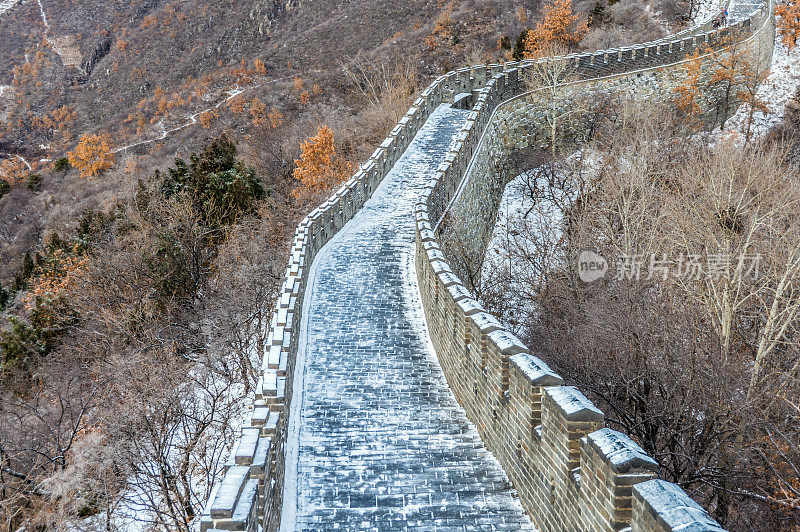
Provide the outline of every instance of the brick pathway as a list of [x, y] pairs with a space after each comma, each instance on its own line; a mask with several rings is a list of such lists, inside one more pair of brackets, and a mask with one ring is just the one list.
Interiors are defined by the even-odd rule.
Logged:
[[452, 138], [466, 120], [466, 112], [442, 106], [434, 113], [362, 211], [315, 258], [315, 271], [309, 282], [308, 328], [300, 338], [305, 364], [298, 461], [296, 530], [459, 530], [533, 530], [501, 468], [487, 450], [450, 391], [430, 345], [413, 276], [413, 251], [414, 229], [412, 211], [420, 187], [447, 154]]

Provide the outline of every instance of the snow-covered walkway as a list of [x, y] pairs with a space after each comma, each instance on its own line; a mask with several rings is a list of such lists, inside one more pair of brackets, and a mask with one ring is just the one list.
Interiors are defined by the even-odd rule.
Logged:
[[435, 357], [424, 322], [413, 270], [414, 218], [411, 211], [421, 189], [447, 153], [468, 113], [443, 105], [435, 111], [363, 209], [316, 256], [307, 289], [298, 361], [304, 367], [301, 383], [296, 380], [295, 394], [303, 387], [297, 437], [290, 445], [299, 445], [295, 466], [289, 463], [287, 486], [297, 486], [296, 501], [289, 489], [284, 502], [283, 530], [532, 530], [502, 468], [487, 451], [450, 390]]

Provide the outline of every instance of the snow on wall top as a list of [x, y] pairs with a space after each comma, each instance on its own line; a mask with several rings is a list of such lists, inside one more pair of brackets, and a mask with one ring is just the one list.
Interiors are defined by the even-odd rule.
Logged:
[[614, 471], [620, 473], [626, 472], [633, 468], [641, 468], [653, 470], [658, 466], [657, 462], [652, 458], [635, 442], [625, 434], [606, 427], [593, 432], [588, 435], [587, 440], [596, 447], [609, 463]]
[[635, 497], [639, 497], [646, 501], [659, 518], [669, 529], [682, 532], [724, 532], [724, 529], [719, 526], [700, 505], [693, 500], [677, 485], [658, 479], [648, 481], [637, 484], [633, 487]]

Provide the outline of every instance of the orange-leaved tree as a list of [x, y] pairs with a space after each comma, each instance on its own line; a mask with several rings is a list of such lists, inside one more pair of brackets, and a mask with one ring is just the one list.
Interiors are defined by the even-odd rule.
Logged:
[[16, 185], [24, 180], [30, 172], [27, 169], [19, 158], [13, 158], [0, 161], [0, 180], [5, 181], [10, 186]]
[[78, 144], [73, 151], [68, 152], [68, 158], [71, 165], [80, 170], [82, 177], [89, 177], [99, 175], [113, 166], [115, 159], [110, 147], [111, 141], [110, 136], [104, 132], [97, 134], [87, 134], [82, 136]]
[[430, 35], [426, 37], [425, 42], [429, 49], [434, 49], [439, 44], [445, 44], [453, 42], [455, 35], [455, 26], [451, 16], [452, 8], [452, 4], [448, 4], [448, 6], [441, 12], [439, 16], [434, 22], [434, 27]]
[[219, 118], [219, 114], [215, 109], [210, 109], [205, 111], [198, 114], [197, 118], [201, 125], [204, 129], [208, 129], [211, 125], [215, 119]]
[[769, 71], [753, 63], [753, 59], [747, 51], [732, 44], [726, 51], [711, 54], [714, 69], [709, 82], [710, 87], [715, 88], [718, 96], [717, 109], [717, 117], [721, 129], [739, 101], [748, 107], [748, 117], [746, 129], [746, 139], [749, 140], [753, 116], [756, 111], [766, 114], [768, 110], [766, 102], [758, 98], [757, 89], [766, 77]]
[[267, 120], [267, 108], [261, 99], [256, 96], [248, 102], [249, 110], [251, 121], [254, 126], [262, 126]]
[[790, 50], [795, 47], [800, 36], [800, 1], [794, 0], [777, 6], [775, 12], [779, 19], [777, 24], [781, 34], [783, 42]]
[[685, 76], [683, 82], [675, 88], [676, 100], [676, 104], [679, 110], [693, 120], [697, 119], [702, 111], [699, 102], [701, 94], [702, 61], [699, 52], [696, 48], [693, 53], [687, 57], [688, 60], [685, 65]]
[[36, 271], [36, 275], [30, 282], [30, 290], [24, 299], [27, 308], [31, 310], [35, 307], [38, 299], [43, 298], [55, 299], [59, 297], [74, 284], [77, 278], [84, 274], [88, 261], [86, 257], [80, 254], [74, 249], [72, 250], [75, 255], [71, 255], [61, 249], [57, 249]]
[[293, 195], [302, 201], [311, 199], [345, 180], [351, 172], [352, 168], [351, 164], [337, 156], [335, 148], [333, 131], [326, 125], [320, 125], [317, 134], [309, 138], [307, 142], [301, 144], [301, 154], [299, 159], [295, 160], [294, 178], [300, 181], [301, 186], [293, 191]]
[[265, 63], [261, 60], [257, 58], [254, 61], [254, 69], [257, 74], [262, 75], [266, 75], [267, 70], [266, 69]]
[[275, 128], [280, 127], [283, 123], [283, 116], [281, 112], [277, 109], [272, 109], [268, 114], [268, 118], [270, 127]]
[[588, 30], [588, 21], [582, 14], [573, 12], [571, 0], [556, 0], [545, 6], [543, 15], [534, 28], [528, 31], [525, 39], [524, 58], [535, 58], [541, 56], [542, 52], [555, 45], [571, 48], [577, 45], [584, 37]]

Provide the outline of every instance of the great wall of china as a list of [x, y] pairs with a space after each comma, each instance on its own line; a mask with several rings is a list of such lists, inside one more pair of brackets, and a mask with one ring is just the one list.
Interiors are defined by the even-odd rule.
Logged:
[[[657, 463], [627, 436], [604, 426], [604, 414], [577, 389], [568, 385], [480, 306], [458, 275], [464, 267], [455, 260], [451, 242], [468, 240], [474, 253], [484, 253], [507, 178], [497, 164], [516, 147], [542, 142], [538, 99], [526, 89], [525, 77], [530, 61], [462, 68], [436, 79], [421, 95], [363, 167], [299, 224], [273, 318], [251, 413], [201, 517], [201, 531], [222, 530], [459, 530], [714, 531], [723, 529], [678, 486], [655, 478]], [[570, 86], [581, 91], [629, 91], [641, 96], [664, 94], [679, 83], [688, 57], [696, 50], [707, 68], [708, 49], [728, 39], [750, 55], [753, 64], [768, 69], [775, 35], [773, 4], [733, 2], [728, 3], [728, 26], [715, 30], [707, 23], [653, 43], [563, 57], [574, 73]]]

